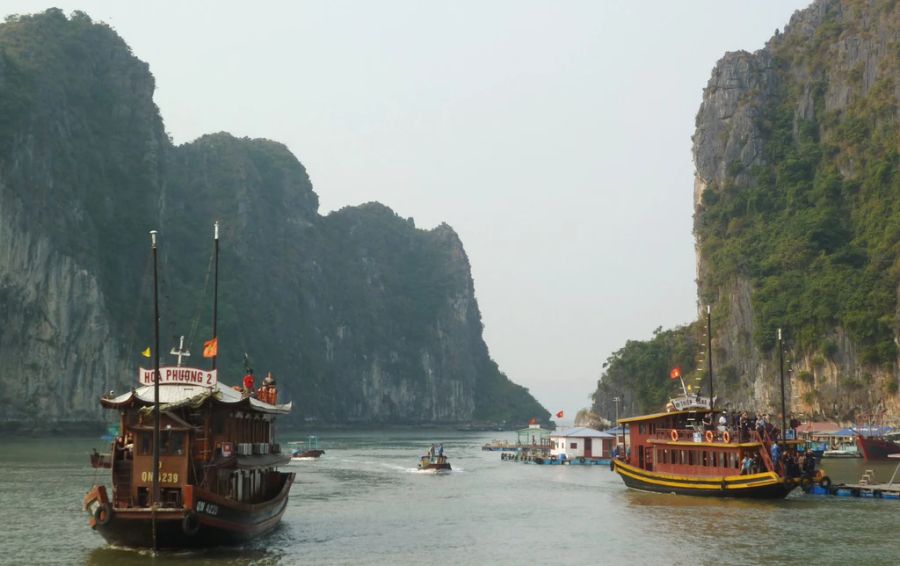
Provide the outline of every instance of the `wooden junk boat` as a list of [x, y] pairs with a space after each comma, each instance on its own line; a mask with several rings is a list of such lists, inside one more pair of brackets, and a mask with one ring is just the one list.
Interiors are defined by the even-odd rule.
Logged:
[[[161, 368], [160, 404], [159, 503], [155, 511], [158, 548], [177, 548], [236, 544], [269, 530], [277, 524], [285, 510], [294, 474], [277, 471], [291, 460], [273, 440], [275, 416], [290, 412], [290, 405], [269, 404], [215, 383], [215, 373], [191, 368]], [[102, 407], [120, 411], [122, 435], [114, 441], [111, 456], [103, 459], [102, 466], [111, 469], [111, 492], [103, 485], [94, 485], [84, 499], [84, 506], [90, 515], [89, 524], [110, 543], [130, 547], [152, 547], [152, 523], [154, 512], [151, 502], [153, 475], [153, 386], [147, 385], [114, 398], [101, 399]], [[185, 383], [192, 377], [212, 381], [212, 386]]]
[[[154, 369], [139, 371], [141, 386], [119, 396], [101, 398], [102, 407], [119, 412], [119, 434], [113, 441], [110, 455], [91, 454], [92, 466], [111, 470], [111, 491], [104, 485], [93, 485], [82, 502], [89, 515], [89, 525], [112, 544], [130, 547], [181, 548], [238, 544], [275, 528], [285, 511], [295, 474], [280, 472], [277, 467], [291, 461], [274, 440], [274, 418], [290, 412], [291, 404], [277, 404], [275, 388], [261, 388], [256, 397], [219, 383], [213, 351], [211, 371], [180, 366], [181, 356], [190, 355], [181, 348], [171, 353], [179, 355], [179, 367], [159, 367], [158, 292], [154, 277], [154, 293], [157, 325]], [[156, 234], [152, 231], [154, 275], [156, 271]], [[218, 230], [216, 226], [216, 249], [218, 253]], [[212, 331], [215, 339], [215, 315]]]
[[[750, 438], [740, 438], [740, 433], [712, 430], [698, 431], [696, 426], [705, 414], [710, 413], [715, 417], [720, 412], [706, 406], [623, 419], [618, 422], [629, 427], [629, 444], [626, 458], [610, 462], [627, 486], [639, 490], [666, 493], [723, 497], [756, 498], [783, 498], [800, 484], [800, 478], [788, 477], [776, 468], [770, 457], [771, 440], [761, 438], [756, 431], [750, 431]], [[752, 473], [741, 475], [742, 460], [748, 456], [757, 460], [759, 469]], [[785, 441], [788, 447], [800, 441]]]
[[[806, 487], [813, 481], [809, 476], [803, 481], [798, 475], [789, 476], [780, 464], [772, 461], [770, 455], [775, 439], [761, 437], [757, 431], [748, 431], [744, 438], [741, 431], [731, 431], [726, 427], [713, 427], [721, 410], [716, 409], [712, 390], [711, 339], [711, 314], [707, 306], [707, 356], [709, 360], [709, 397], [688, 394], [682, 378], [683, 396], [670, 400], [666, 412], [622, 419], [617, 421], [628, 428], [628, 443], [623, 459], [615, 459], [610, 464], [629, 488], [652, 492], [721, 497], [774, 499], [783, 498], [804, 481]], [[778, 440], [780, 451], [795, 454], [799, 440]], [[755, 463], [755, 468], [742, 475], [742, 463], [747, 456]], [[783, 362], [782, 357], [782, 421], [785, 421]], [[669, 376], [673, 379], [681, 379], [680, 369], [675, 368]], [[781, 329], [777, 332], [779, 353], [783, 352]], [[709, 417], [707, 428], [702, 425], [704, 415]]]

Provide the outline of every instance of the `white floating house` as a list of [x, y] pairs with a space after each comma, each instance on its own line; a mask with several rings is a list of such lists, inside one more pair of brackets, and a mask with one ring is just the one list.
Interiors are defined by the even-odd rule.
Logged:
[[609, 460], [612, 456], [612, 452], [615, 446], [616, 439], [613, 434], [584, 427], [577, 427], [558, 432], [552, 433], [550, 437], [551, 457], [555, 456], [558, 459], [563, 459], [573, 462], [583, 460]]

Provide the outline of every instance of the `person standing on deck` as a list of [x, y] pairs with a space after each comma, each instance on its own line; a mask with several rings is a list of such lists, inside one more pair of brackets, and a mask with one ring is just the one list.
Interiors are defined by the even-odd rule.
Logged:
[[773, 443], [771, 449], [770, 453], [772, 462], [775, 469], [774, 471], [778, 472], [781, 468], [781, 447], [777, 443]]
[[751, 472], [752, 461], [749, 455], [745, 454], [742, 464], [740, 475], [749, 475]]
[[247, 373], [243, 378], [243, 393], [245, 397], [251, 395], [254, 391], [255, 380], [253, 374], [254, 373], [252, 368], [248, 368]]

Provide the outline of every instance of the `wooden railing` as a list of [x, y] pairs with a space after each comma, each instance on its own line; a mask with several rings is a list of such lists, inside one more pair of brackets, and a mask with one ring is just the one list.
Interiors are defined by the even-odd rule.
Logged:
[[[700, 435], [700, 442], [709, 442], [729, 444], [739, 442], [739, 438], [729, 429], [723, 432], [718, 430], [704, 431], [698, 431], [694, 429], [657, 429], [652, 438], [663, 441], [693, 442], [695, 433]], [[677, 437], [673, 435], [673, 431], [677, 433]]]

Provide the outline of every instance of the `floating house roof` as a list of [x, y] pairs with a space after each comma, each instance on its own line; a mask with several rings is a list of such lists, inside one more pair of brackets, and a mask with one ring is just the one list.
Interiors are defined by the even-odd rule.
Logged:
[[585, 427], [575, 427], [564, 431], [551, 434], [551, 438], [614, 438], [614, 435], [607, 432]]

